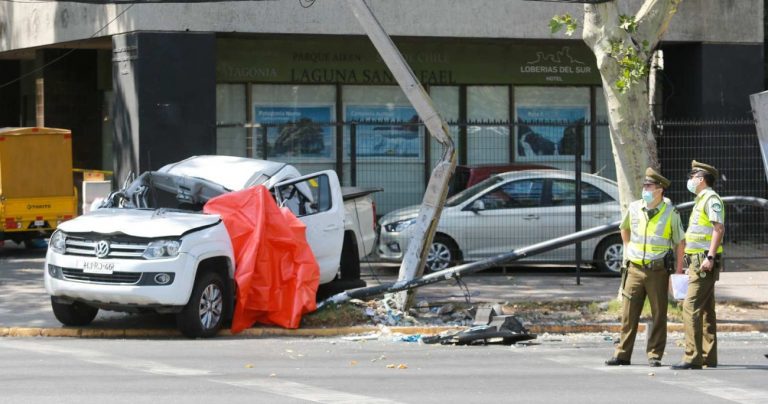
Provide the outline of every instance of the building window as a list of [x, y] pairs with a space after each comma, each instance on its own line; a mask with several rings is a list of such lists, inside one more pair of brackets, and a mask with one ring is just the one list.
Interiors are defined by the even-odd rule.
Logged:
[[396, 86], [344, 86], [342, 90], [342, 99], [345, 127], [344, 142], [345, 154], [345, 173], [351, 158], [351, 133], [349, 123], [356, 122], [355, 139], [356, 163], [354, 168], [355, 176], [354, 185], [360, 186], [383, 187], [385, 192], [376, 194], [377, 212], [384, 213], [403, 206], [421, 202], [424, 190], [424, 129], [419, 123], [418, 115], [400, 88]]
[[287, 162], [297, 167], [303, 173], [335, 168], [335, 142], [336, 88], [332, 85], [272, 85], [256, 84], [251, 86], [251, 101], [252, 121], [260, 126], [254, 131], [254, 146], [256, 158]]
[[547, 162], [572, 161], [578, 142], [581, 137], [584, 150], [583, 159], [589, 160], [590, 141], [589, 127], [584, 125], [590, 118], [590, 89], [586, 87], [531, 87], [515, 87], [515, 120], [516, 124], [515, 161], [542, 161]]
[[217, 84], [216, 93], [216, 119], [218, 124], [216, 142], [216, 153], [220, 155], [241, 156], [239, 157], [252, 156], [248, 151], [247, 142], [247, 129], [241, 126], [246, 122], [246, 84]]
[[499, 125], [494, 123], [509, 122], [509, 88], [505, 86], [469, 86], [467, 90], [467, 121], [474, 124], [467, 127], [467, 163], [472, 164], [505, 163], [510, 161], [509, 150], [509, 127], [505, 125]]

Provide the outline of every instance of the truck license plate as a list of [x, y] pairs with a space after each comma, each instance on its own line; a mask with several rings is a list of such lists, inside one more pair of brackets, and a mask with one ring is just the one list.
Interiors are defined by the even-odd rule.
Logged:
[[43, 227], [45, 222], [43, 221], [45, 220], [35, 220], [34, 222], [34, 226], [37, 227]]
[[112, 274], [115, 268], [115, 264], [110, 262], [88, 261], [83, 261], [81, 265], [84, 273], [99, 274]]

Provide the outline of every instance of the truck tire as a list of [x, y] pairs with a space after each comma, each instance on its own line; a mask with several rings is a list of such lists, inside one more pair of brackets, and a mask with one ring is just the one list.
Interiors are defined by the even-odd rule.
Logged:
[[620, 236], [615, 234], [607, 237], [600, 242], [595, 250], [595, 254], [594, 259], [597, 269], [601, 272], [612, 274], [617, 276], [620, 275], [620, 269], [623, 257], [623, 242]]
[[90, 324], [96, 316], [98, 312], [98, 308], [93, 307], [80, 302], [74, 302], [70, 304], [56, 302], [54, 297], [51, 297], [51, 305], [56, 319], [64, 325], [69, 326], [82, 326]]
[[355, 235], [349, 232], [345, 233], [344, 242], [341, 254], [340, 265], [340, 280], [345, 281], [351, 281], [360, 279], [361, 272], [360, 267], [359, 252]]
[[221, 328], [225, 318], [224, 282], [219, 274], [215, 272], [205, 272], [198, 277], [189, 300], [187, 304], [177, 316], [176, 320], [178, 329], [188, 338], [207, 338], [215, 336]]

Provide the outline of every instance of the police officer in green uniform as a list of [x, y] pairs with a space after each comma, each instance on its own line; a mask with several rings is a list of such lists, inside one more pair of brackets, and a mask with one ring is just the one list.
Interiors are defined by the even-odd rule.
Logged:
[[[637, 332], [638, 322], [647, 296], [650, 303], [653, 321], [650, 337], [647, 342], [646, 350], [649, 366], [660, 367], [666, 344], [669, 274], [677, 267], [682, 269], [683, 230], [679, 214], [668, 198], [663, 197], [664, 189], [670, 186], [670, 181], [651, 168], [647, 168], [643, 185], [642, 199], [631, 203], [620, 225], [621, 234], [624, 244], [624, 263], [621, 292], [623, 298], [621, 334], [619, 343], [612, 358], [604, 363], [609, 366], [629, 365]], [[672, 249], [676, 250], [677, 264], [672, 259]]]
[[671, 367], [675, 369], [700, 369], [704, 366], [709, 367], [717, 367], [717, 347], [715, 301], [715, 284], [722, 269], [722, 241], [724, 234], [724, 221], [725, 209], [722, 199], [712, 188], [720, 172], [712, 166], [692, 160], [692, 168], [687, 185], [688, 190], [696, 195], [685, 237], [685, 261], [689, 278], [688, 290], [683, 306], [683, 317], [685, 333], [685, 352], [681, 362]]

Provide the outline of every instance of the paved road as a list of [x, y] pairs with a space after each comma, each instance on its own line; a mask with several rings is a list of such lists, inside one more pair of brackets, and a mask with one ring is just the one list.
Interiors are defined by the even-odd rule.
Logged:
[[[473, 303], [488, 302], [551, 301], [608, 301], [616, 296], [619, 279], [585, 271], [580, 285], [576, 285], [575, 272], [571, 270], [544, 268], [541, 274], [532, 269], [511, 271], [506, 274], [498, 272], [480, 274], [464, 278], [467, 288], [462, 288], [452, 281], [435, 284], [419, 289], [419, 298], [434, 302], [464, 301], [467, 290]], [[61, 327], [51, 312], [49, 298], [44, 289], [42, 278], [44, 259], [44, 250], [0, 249], [0, 327]], [[723, 301], [730, 300], [752, 302], [768, 302], [768, 271], [724, 272], [717, 287], [717, 299]], [[174, 328], [174, 317], [170, 315], [141, 315], [104, 311], [100, 311], [92, 326], [103, 328]], [[362, 273], [370, 286], [382, 282], [392, 282], [396, 279], [397, 267], [392, 265], [380, 265], [370, 266], [363, 264]]]
[[[568, 336], [541, 336], [535, 345], [524, 347], [488, 346], [462, 347], [425, 345], [385, 340], [352, 342], [337, 338], [298, 339], [134, 340], [109, 340], [0, 338], [0, 403], [56, 402], [61, 403], [150, 403], [167, 402], [191, 404], [216, 402], [343, 403], [407, 403], [480, 402], [571, 403], [729, 403], [762, 404], [768, 402], [768, 388], [765, 383], [768, 366], [768, 337], [764, 334], [721, 334], [720, 368], [697, 371], [676, 372], [667, 367], [651, 369], [636, 355], [637, 365], [609, 369], [601, 364], [612, 351], [612, 342], [597, 334]], [[681, 357], [681, 349], [673, 346], [663, 362], [672, 363]], [[681, 338], [678, 334], [670, 336], [673, 341]]]

